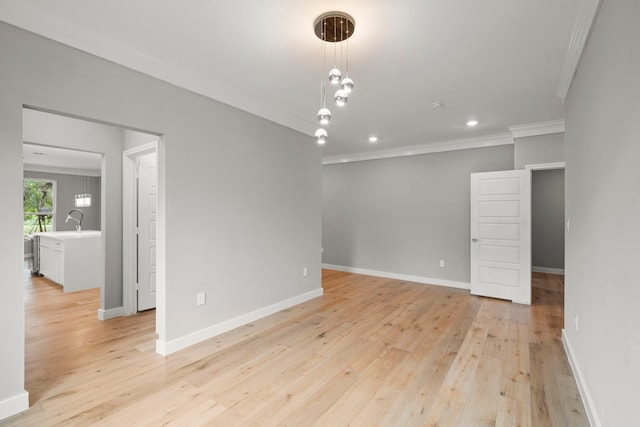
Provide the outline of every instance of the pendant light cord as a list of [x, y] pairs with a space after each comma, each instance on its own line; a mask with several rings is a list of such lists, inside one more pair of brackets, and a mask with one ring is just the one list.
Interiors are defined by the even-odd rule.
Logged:
[[340, 20], [340, 47], [341, 59], [340, 68], [344, 67], [343, 66], [343, 47], [344, 33], [343, 35], [344, 20], [342, 17]]
[[347, 23], [347, 29], [346, 48], [346, 64], [345, 77], [348, 77], [349, 75], [349, 40], [350, 36], [349, 31], [349, 27]]

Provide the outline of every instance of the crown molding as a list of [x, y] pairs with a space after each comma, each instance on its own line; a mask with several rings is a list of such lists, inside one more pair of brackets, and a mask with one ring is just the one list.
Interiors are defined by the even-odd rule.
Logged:
[[565, 123], [564, 118], [560, 120], [548, 121], [542, 122], [510, 126], [509, 130], [514, 138], [518, 138], [550, 134], [559, 133], [563, 133], [565, 130]]
[[505, 134], [507, 133], [476, 138], [471, 138], [439, 142], [428, 144], [401, 147], [394, 149], [377, 151], [365, 153], [361, 153], [339, 156], [332, 156], [324, 157], [322, 163], [324, 165], [381, 159], [410, 156], [433, 153], [477, 148], [482, 148], [494, 146], [514, 144], [511, 134]]
[[556, 92], [557, 96], [565, 102], [567, 96], [585, 46], [599, 10], [602, 0], [579, 0], [573, 27], [565, 53], [563, 65]]
[[206, 97], [292, 129], [310, 136], [314, 134], [315, 128], [314, 124], [284, 112], [275, 110], [272, 106], [254, 98], [238, 93], [223, 82], [213, 81], [211, 76], [199, 74], [167, 63], [107, 38], [89, 29], [18, 0], [1, 0], [0, 5], [0, 20], [14, 26], [120, 65], [160, 80], [172, 85]]

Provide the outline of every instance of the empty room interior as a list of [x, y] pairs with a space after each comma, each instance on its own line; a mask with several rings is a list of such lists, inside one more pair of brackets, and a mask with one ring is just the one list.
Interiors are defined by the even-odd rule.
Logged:
[[640, 208], [640, 0], [490, 1], [269, 1], [197, 2], [0, 0], [0, 171], [2, 196], [0, 254], [0, 426], [92, 425], [509, 426], [640, 426], [635, 396], [640, 376], [639, 310]]

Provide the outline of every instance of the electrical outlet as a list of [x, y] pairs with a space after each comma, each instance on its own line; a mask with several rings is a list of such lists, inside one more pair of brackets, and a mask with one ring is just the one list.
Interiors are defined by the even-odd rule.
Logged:
[[308, 277], [309, 274], [308, 267], [303, 267], [303, 277]]
[[206, 297], [205, 292], [199, 292], [197, 295], [197, 305], [200, 306], [204, 305], [206, 302]]
[[445, 260], [440, 260], [439, 263], [439, 267], [444, 268], [445, 266]]
[[578, 315], [575, 315], [574, 319], [574, 323], [575, 329], [577, 332], [579, 328]]

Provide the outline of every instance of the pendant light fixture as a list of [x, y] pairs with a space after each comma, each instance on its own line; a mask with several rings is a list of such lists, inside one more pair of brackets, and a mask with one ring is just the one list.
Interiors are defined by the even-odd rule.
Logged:
[[[328, 80], [331, 85], [340, 85], [334, 96], [335, 104], [341, 107], [346, 104], [350, 93], [353, 89], [354, 85], [353, 81], [348, 74], [348, 40], [353, 34], [355, 27], [355, 20], [349, 15], [343, 12], [334, 12], [325, 13], [316, 18], [314, 25], [314, 32], [321, 42], [321, 75], [320, 82], [321, 106], [317, 116], [320, 125], [324, 126], [328, 125], [331, 120], [331, 112], [326, 106], [326, 82], [325, 78], [326, 62], [326, 51], [328, 43], [333, 43], [334, 53], [334, 65], [328, 74]], [[343, 48], [342, 44], [346, 40], [346, 67], [344, 79], [338, 65], [338, 42], [340, 45], [340, 67], [342, 67], [343, 53]], [[318, 144], [324, 144], [327, 140], [327, 133], [325, 129], [319, 128], [315, 134]]]
[[77, 181], [77, 193], [79, 193], [75, 195], [75, 207], [91, 207], [91, 200], [92, 196], [88, 191], [90, 186], [89, 182], [90, 178], [84, 175], [84, 171], [78, 170]]

